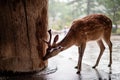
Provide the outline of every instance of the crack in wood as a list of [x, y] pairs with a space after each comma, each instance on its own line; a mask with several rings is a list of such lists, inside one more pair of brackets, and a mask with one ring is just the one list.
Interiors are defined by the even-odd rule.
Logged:
[[26, 25], [27, 29], [27, 34], [29, 47], [30, 55], [32, 66], [32, 70], [33, 68], [33, 62], [31, 54], [32, 54], [30, 42], [29, 29], [27, 16], [27, 15], [26, 2], [26, 0], [22, 0], [23, 5], [25, 14]]

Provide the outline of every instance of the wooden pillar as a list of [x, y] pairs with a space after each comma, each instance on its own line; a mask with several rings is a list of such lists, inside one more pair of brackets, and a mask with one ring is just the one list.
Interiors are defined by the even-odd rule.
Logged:
[[47, 62], [43, 62], [42, 59], [42, 58], [45, 53], [46, 45], [45, 43], [41, 41], [41, 37], [43, 39], [47, 39], [47, 34], [48, 18], [47, 14], [48, 6], [48, 0], [0, 0], [0, 71], [8, 71], [21, 72], [25, 72], [38, 71], [44, 68], [47, 64]]

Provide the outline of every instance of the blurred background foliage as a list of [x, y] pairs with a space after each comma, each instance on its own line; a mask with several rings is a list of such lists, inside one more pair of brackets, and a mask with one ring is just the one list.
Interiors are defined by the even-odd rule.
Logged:
[[87, 15], [97, 13], [101, 13], [106, 15], [107, 16], [112, 20], [113, 24], [113, 28], [112, 32], [116, 34], [120, 34], [120, 0], [49, 0], [49, 28], [51, 28], [55, 30], [62, 30], [66, 28], [70, 28], [70, 26], [73, 20], [77, 18], [81, 18]]

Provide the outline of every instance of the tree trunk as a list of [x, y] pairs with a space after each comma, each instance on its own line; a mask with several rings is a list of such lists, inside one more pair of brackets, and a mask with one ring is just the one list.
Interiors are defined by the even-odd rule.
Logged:
[[48, 4], [48, 0], [0, 0], [0, 70], [5, 71], [24, 72], [38, 71], [44, 68], [47, 64], [47, 62], [43, 62], [42, 59], [43, 55], [44, 57], [46, 47], [45, 43], [41, 41], [41, 37], [43, 39], [47, 39], [47, 31], [48, 19], [47, 14]]
[[87, 8], [86, 12], [87, 10], [87, 15], [91, 14], [90, 13], [90, 5], [91, 1], [89, 0], [87, 0]]

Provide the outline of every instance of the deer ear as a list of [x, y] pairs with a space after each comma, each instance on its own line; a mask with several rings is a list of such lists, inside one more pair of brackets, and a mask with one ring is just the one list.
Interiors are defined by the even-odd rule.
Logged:
[[56, 43], [58, 41], [59, 37], [59, 35], [56, 35], [54, 39], [54, 43]]

